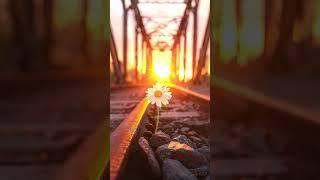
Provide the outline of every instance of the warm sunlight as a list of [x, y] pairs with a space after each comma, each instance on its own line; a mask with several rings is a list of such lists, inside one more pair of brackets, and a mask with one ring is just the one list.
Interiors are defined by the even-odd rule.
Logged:
[[164, 79], [169, 79], [170, 75], [170, 69], [171, 65], [170, 61], [171, 59], [171, 52], [170, 50], [162, 51], [158, 50], [154, 50], [153, 53], [153, 60], [154, 58], [153, 65], [153, 70], [157, 78]]
[[166, 79], [169, 78], [170, 74], [170, 70], [168, 65], [159, 63], [154, 66], [154, 71], [157, 76], [158, 77], [162, 79]]

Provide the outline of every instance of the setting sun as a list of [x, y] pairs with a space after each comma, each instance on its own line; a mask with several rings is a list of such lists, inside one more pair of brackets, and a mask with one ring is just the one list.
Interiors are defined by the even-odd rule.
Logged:
[[165, 79], [169, 78], [170, 74], [170, 70], [168, 66], [169, 65], [163, 64], [156, 64], [154, 67], [154, 71], [156, 75], [160, 78]]

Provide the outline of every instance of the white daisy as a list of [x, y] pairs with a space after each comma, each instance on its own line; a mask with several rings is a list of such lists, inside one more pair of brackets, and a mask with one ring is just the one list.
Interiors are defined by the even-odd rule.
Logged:
[[160, 109], [163, 104], [165, 106], [169, 104], [169, 100], [171, 99], [172, 95], [171, 91], [170, 93], [170, 88], [167, 87], [162, 85], [163, 84], [156, 84], [155, 86], [154, 84], [152, 88], [148, 88], [146, 92], [148, 94], [146, 95], [148, 99], [151, 103], [152, 104], [156, 104], [157, 108], [158, 106]]

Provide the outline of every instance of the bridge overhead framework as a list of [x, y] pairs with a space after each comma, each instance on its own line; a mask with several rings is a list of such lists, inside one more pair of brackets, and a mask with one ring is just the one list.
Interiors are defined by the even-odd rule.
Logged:
[[[198, 82], [207, 62], [211, 62], [206, 54], [210, 53], [208, 49], [210, 41], [210, 10], [206, 12], [208, 16], [207, 20], [199, 19], [199, 6], [202, 1], [209, 1], [207, 0], [126, 0], [120, 0], [122, 7], [122, 23], [118, 24], [122, 27], [122, 32], [115, 31], [111, 24], [111, 36], [110, 47], [112, 64], [111, 68], [116, 82], [125, 82], [128, 80], [129, 62], [131, 60], [132, 67], [134, 80], [138, 81], [152, 76], [154, 68], [163, 68], [156, 65], [153, 53], [156, 51], [161, 52], [169, 52], [170, 56], [168, 55], [170, 79], [176, 81], [180, 80], [185, 81], [186, 74], [189, 73], [190, 79], [194, 82]], [[202, 37], [199, 37], [199, 26], [204, 24], [203, 29]], [[133, 43], [133, 51], [128, 49], [130, 43]], [[121, 41], [116, 41], [116, 36], [122, 36]], [[134, 31], [129, 31], [130, 24], [134, 27]], [[129, 23], [130, 19], [131, 14], [133, 23]], [[131, 52], [133, 59], [128, 56]], [[187, 57], [192, 60], [187, 62]], [[207, 21], [201, 23], [198, 21]], [[133, 38], [129, 37], [133, 34]], [[118, 50], [121, 49], [122, 53]]]

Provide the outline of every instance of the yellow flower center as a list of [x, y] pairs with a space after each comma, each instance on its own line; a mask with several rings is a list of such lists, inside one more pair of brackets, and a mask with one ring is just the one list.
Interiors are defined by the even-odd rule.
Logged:
[[154, 96], [158, 98], [162, 96], [163, 93], [159, 90], [157, 90], [154, 92]]

